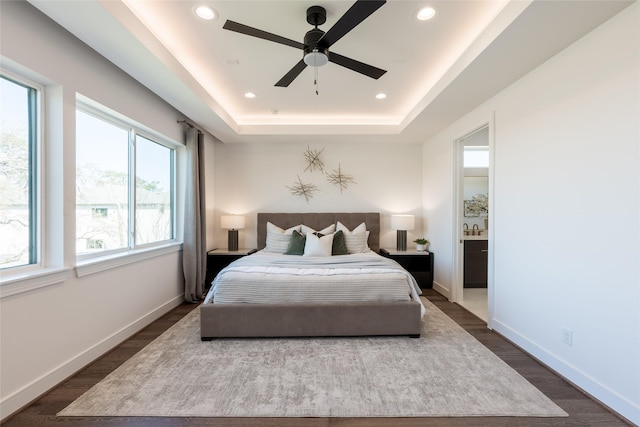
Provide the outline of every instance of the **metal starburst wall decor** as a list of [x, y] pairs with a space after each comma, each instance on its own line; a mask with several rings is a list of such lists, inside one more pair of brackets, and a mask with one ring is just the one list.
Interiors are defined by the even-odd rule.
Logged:
[[350, 175], [345, 174], [341, 171], [341, 167], [339, 163], [338, 169], [333, 171], [330, 173], [326, 174], [328, 182], [335, 185], [338, 185], [340, 189], [340, 193], [342, 194], [343, 190], [347, 188], [351, 184], [356, 182], [354, 178]]
[[303, 183], [298, 174], [298, 181], [292, 186], [286, 186], [287, 189], [289, 189], [291, 194], [295, 196], [303, 196], [308, 204], [309, 199], [313, 197], [313, 193], [319, 190], [316, 185], [312, 184]]
[[312, 150], [308, 146], [304, 153], [305, 160], [307, 161], [307, 166], [304, 171], [309, 171], [314, 172], [312, 171], [318, 170], [324, 173], [324, 163], [320, 156], [324, 150], [324, 148], [321, 150]]

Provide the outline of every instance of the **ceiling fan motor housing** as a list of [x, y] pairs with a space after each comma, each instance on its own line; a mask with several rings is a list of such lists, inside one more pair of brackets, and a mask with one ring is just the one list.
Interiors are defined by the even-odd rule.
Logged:
[[316, 28], [307, 32], [304, 38], [304, 47], [303, 52], [304, 62], [309, 66], [314, 66], [316, 67], [325, 65], [328, 61], [328, 57], [329, 53], [328, 48], [322, 47], [318, 45], [318, 41], [324, 36], [325, 32]]
[[324, 36], [325, 32], [317, 28], [319, 24], [320, 26], [326, 22], [326, 10], [320, 6], [312, 6], [307, 9], [307, 22], [316, 27], [305, 34], [304, 41], [303, 57], [306, 65], [314, 67], [324, 66], [328, 61], [328, 48], [323, 48], [318, 45], [319, 40]]

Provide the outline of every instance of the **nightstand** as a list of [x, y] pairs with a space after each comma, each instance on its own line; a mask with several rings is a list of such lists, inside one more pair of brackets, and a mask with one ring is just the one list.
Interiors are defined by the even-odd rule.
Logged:
[[205, 288], [209, 288], [214, 278], [221, 270], [232, 262], [244, 256], [249, 255], [257, 251], [256, 249], [240, 249], [236, 251], [230, 251], [227, 249], [214, 249], [207, 252], [207, 265], [205, 283]]
[[380, 255], [387, 257], [396, 261], [404, 268], [411, 273], [416, 280], [419, 286], [424, 289], [429, 289], [433, 287], [434, 255], [432, 252], [405, 251], [398, 251], [394, 249], [382, 248], [379, 250]]

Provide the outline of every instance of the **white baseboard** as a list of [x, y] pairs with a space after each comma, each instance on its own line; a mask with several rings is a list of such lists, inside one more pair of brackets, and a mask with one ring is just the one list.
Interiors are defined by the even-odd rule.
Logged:
[[433, 281], [433, 289], [445, 297], [450, 300], [451, 298], [451, 291], [447, 288], [437, 282]]
[[183, 295], [179, 295], [148, 313], [142, 316], [135, 321], [98, 343], [75, 356], [68, 361], [35, 380], [21, 389], [10, 395], [0, 402], [0, 421], [4, 421], [8, 417], [21, 409], [95, 360], [160, 317], [181, 304], [184, 300]]
[[493, 322], [493, 329], [516, 345], [569, 382], [603, 404], [613, 411], [636, 425], [640, 425], [640, 404], [637, 402], [633, 402], [617, 393], [576, 367], [538, 345], [520, 334], [503, 323], [494, 319]]

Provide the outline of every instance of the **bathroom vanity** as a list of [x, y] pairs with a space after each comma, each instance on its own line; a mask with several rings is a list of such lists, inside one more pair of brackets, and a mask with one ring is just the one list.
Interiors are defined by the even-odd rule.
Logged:
[[464, 288], [480, 288], [487, 287], [488, 255], [488, 243], [487, 236], [479, 235], [464, 236]]

